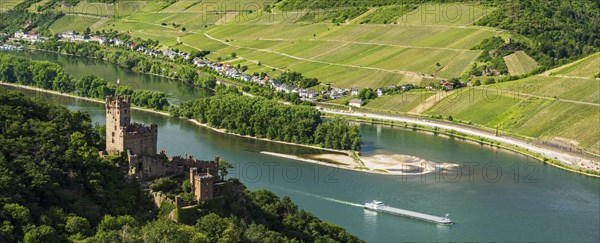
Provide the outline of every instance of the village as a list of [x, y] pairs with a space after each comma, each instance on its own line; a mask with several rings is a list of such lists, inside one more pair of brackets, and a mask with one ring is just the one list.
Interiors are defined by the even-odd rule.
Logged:
[[[414, 85], [409, 83], [403, 84], [399, 86], [391, 85], [374, 89], [357, 87], [349, 89], [334, 87], [327, 83], [319, 92], [312, 89], [303, 88], [284, 83], [267, 75], [251, 75], [239, 70], [241, 68], [225, 63], [219, 63], [208, 60], [201, 57], [194, 57], [189, 53], [169, 49], [165, 50], [157, 50], [140, 45], [131, 40], [125, 41], [119, 39], [115, 37], [109, 38], [97, 35], [83, 35], [74, 31], [66, 31], [56, 36], [60, 41], [73, 42], [93, 42], [104, 45], [128, 49], [153, 58], [162, 58], [172, 61], [180, 61], [193, 65], [199, 69], [207, 69], [213, 71], [221, 77], [248, 83], [253, 83], [266, 86], [277, 92], [282, 92], [287, 94], [294, 93], [303, 101], [313, 102], [343, 98], [348, 96], [357, 97], [348, 101], [348, 105], [352, 107], [361, 107], [369, 100], [367, 99], [358, 97], [360, 92], [368, 90], [376, 95], [370, 98], [380, 97], [384, 95], [407, 91], [418, 88]], [[11, 42], [15, 42], [22, 41], [31, 43], [44, 42], [48, 39], [35, 32], [30, 32], [16, 31], [12, 38], [7, 39]], [[419, 88], [430, 90], [438, 90], [447, 91], [468, 86], [462, 82], [440, 80], [440, 81]], [[23, 46], [3, 45], [0, 50], [23, 50]]]

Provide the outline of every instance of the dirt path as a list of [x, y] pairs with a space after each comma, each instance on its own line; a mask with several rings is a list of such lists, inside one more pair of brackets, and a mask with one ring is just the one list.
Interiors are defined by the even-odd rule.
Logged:
[[205, 33], [204, 35], [210, 39], [232, 47], [251, 50], [256, 51], [270, 53], [275, 54], [294, 59], [302, 61], [309, 62], [324, 64], [329, 65], [345, 67], [370, 70], [379, 71], [390, 73], [401, 74], [406, 76], [410, 76], [432, 78], [428, 75], [423, 75], [419, 73], [406, 71], [394, 70], [390, 70], [381, 68], [361, 66], [346, 64], [335, 63], [315, 60], [299, 57], [284, 53], [276, 51], [265, 49], [249, 47], [242, 46], [236, 45], [214, 37], [210, 35]]
[[532, 97], [537, 98], [554, 101], [564, 102], [573, 104], [586, 105], [600, 107], [600, 104], [596, 103], [580, 101], [564, 99], [556, 98], [552, 97], [542, 96], [511, 91], [499, 89], [489, 88], [483, 88], [477, 87], [474, 89], [481, 90], [491, 90], [496, 92], [502, 95], [503, 93], [506, 94], [510, 94], [515, 96], [516, 97], [522, 96], [523, 97]]
[[104, 24], [110, 19], [106, 18], [101, 18], [100, 20], [93, 24], [90, 28], [92, 30], [94, 30], [98, 28]]
[[424, 101], [419, 104], [407, 113], [411, 114], [421, 114], [429, 109], [443, 99], [457, 91], [450, 91], [452, 92], [441, 93], [443, 92], [438, 92], [435, 94], [429, 97]]
[[468, 49], [449, 48], [443, 47], [435, 47], [421, 46], [401, 45], [395, 44], [379, 43], [371, 42], [355, 41], [351, 41], [331, 39], [317, 39], [313, 38], [307, 39], [301, 39], [279, 38], [260, 38], [257, 40], [274, 41], [306, 41], [304, 40], [311, 41], [337, 42], [341, 43], [352, 44], [373, 45], [378, 46], [397, 47], [402, 48], [419, 49], [442, 50], [459, 51], [457, 52], [471, 51]]

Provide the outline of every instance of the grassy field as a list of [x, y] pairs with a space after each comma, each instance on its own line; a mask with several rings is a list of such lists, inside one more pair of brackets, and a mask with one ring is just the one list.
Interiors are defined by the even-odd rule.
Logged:
[[436, 94], [431, 92], [408, 92], [403, 94], [387, 95], [383, 96], [369, 102], [365, 106], [365, 108], [374, 110], [379, 111], [388, 111], [401, 112], [405, 113], [410, 111], [427, 99]]
[[563, 75], [568, 76], [572, 76], [584, 78], [594, 78], [592, 77], [600, 72], [600, 53], [596, 53], [581, 60], [574, 63], [574, 65], [566, 65], [550, 71], [553, 74]]
[[1, 0], [0, 3], [0, 12], [8, 11], [21, 2], [24, 2], [21, 0]]
[[579, 102], [600, 104], [600, 84], [597, 80], [562, 77], [548, 77], [539, 75], [516, 81], [490, 86], [486, 86], [486, 88], [502, 90], [500, 91], [507, 94], [525, 94], [537, 96], [544, 98], [561, 100], [563, 102], [575, 101], [571, 103]]
[[530, 72], [534, 69], [538, 67], [537, 62], [523, 51], [519, 51], [512, 54], [504, 57], [504, 60], [508, 68], [510, 75], [519, 75], [526, 74]]
[[432, 3], [430, 4], [424, 4], [420, 6], [415, 10], [407, 14], [402, 16], [397, 20], [400, 24], [417, 25], [423, 25], [427, 26], [432, 25], [466, 26], [470, 25], [482, 17], [493, 11], [493, 9], [479, 5], [462, 3]]
[[48, 3], [51, 0], [42, 0], [42, 1], [32, 4], [27, 10], [31, 12], [36, 12], [38, 7], [38, 6], [42, 6]]
[[[176, 48], [183, 51], [210, 50], [209, 59], [249, 67], [247, 73], [264, 72], [276, 77], [282, 72], [295, 71], [340, 88], [365, 87], [376, 88], [405, 83], [424, 84], [461, 76], [482, 52], [470, 49], [488, 37], [498, 36], [515, 38], [527, 42], [526, 38], [493, 28], [474, 26], [473, 23], [493, 10], [478, 4], [463, 3], [381, 6], [363, 10], [344, 23], [334, 24], [331, 19], [312, 22], [307, 20], [312, 12], [282, 12], [276, 8], [271, 13], [262, 10], [266, 4], [272, 4], [276, 0], [240, 1], [218, 0], [184, 0], [171, 3], [166, 1], [118, 1], [117, 5], [83, 1], [73, 7], [62, 7], [63, 12], [70, 14], [58, 20], [50, 29], [55, 33], [70, 30], [82, 31], [91, 26], [98, 30], [120, 30], [136, 37], [159, 40], [164, 48]], [[383, 112], [421, 112], [427, 115], [452, 116], [456, 119], [492, 128], [497, 128], [506, 133], [513, 133], [549, 141], [562, 141], [600, 152], [600, 132], [597, 125], [600, 121], [600, 83], [592, 77], [600, 72], [600, 52], [589, 57], [538, 75], [515, 81], [486, 86], [464, 88], [459, 92], [437, 93], [410, 93], [384, 96], [370, 102], [363, 108]], [[537, 63], [523, 51], [504, 57], [510, 73], [514, 75], [525, 74], [537, 67]], [[8, 9], [20, 1], [4, 1], [0, 9]], [[344, 104], [350, 97], [332, 102]], [[432, 99], [437, 94], [445, 94], [444, 98]], [[109, 16], [110, 20], [100, 20], [100, 16]]]
[[90, 16], [66, 15], [56, 21], [50, 26], [50, 30], [55, 34], [58, 34], [67, 31], [72, 31], [83, 32], [86, 28], [90, 27], [96, 23], [102, 20], [98, 17]]
[[401, 6], [389, 6], [377, 8], [371, 11], [360, 18], [357, 21], [362, 24], [385, 24], [394, 23], [401, 16], [408, 12], [413, 10], [412, 5], [403, 5]]
[[575, 145], [598, 151], [600, 147], [600, 130], [597, 125], [600, 118], [600, 106], [596, 106], [568, 103], [557, 100], [550, 100], [532, 97], [520, 97], [508, 94], [495, 93], [490, 95], [475, 89], [472, 96], [460, 96], [450, 97], [454, 102], [440, 101], [425, 114], [448, 116], [467, 122], [471, 122], [491, 128], [498, 127], [501, 131], [519, 134], [535, 138], [539, 138], [552, 141], [568, 141]]
[[[456, 119], [481, 125], [494, 129], [498, 127], [501, 131], [518, 134], [563, 144], [569, 144], [582, 147], [596, 152], [600, 152], [600, 128], [598, 124], [600, 120], [600, 82], [591, 78], [535, 75], [531, 77], [511, 82], [479, 87], [469, 88], [468, 95], [454, 94], [445, 99], [438, 102], [424, 114], [433, 115], [452, 116]], [[600, 55], [596, 54], [583, 60], [557, 68], [557, 72], [572, 75], [586, 75], [600, 71], [600, 67], [594, 65]]]
[[66, 6], [62, 6], [61, 9], [64, 13], [73, 14], [78, 14], [98, 16], [103, 16], [119, 18], [131, 15], [134, 13], [138, 12], [146, 6], [147, 1], [119, 1], [114, 4], [108, 4], [102, 3], [81, 1], [77, 5], [70, 7]]
[[[461, 76], [481, 51], [469, 50], [485, 38], [499, 35], [504, 33], [490, 29], [470, 25], [486, 13], [486, 9], [472, 4], [444, 4], [425, 7], [393, 6], [373, 9], [345, 24], [337, 25], [326, 21], [317, 23], [297, 22], [306, 12], [290, 13], [276, 11], [267, 13], [260, 10], [273, 0], [255, 1], [244, 0], [234, 2], [222, 0], [208, 2], [204, 1], [178, 1], [170, 5], [163, 1], [120, 1], [118, 5], [82, 2], [71, 9], [71, 12], [89, 14], [96, 16], [115, 15], [122, 17], [107, 21], [99, 29], [128, 31], [135, 37], [158, 39], [167, 48], [178, 48], [182, 50], [208, 50], [212, 52], [209, 58], [225, 60], [234, 51], [239, 58], [235, 61], [250, 68], [247, 72], [269, 72], [272, 76], [284, 71], [297, 71], [338, 87], [379, 87], [410, 82], [418, 84], [423, 78], [433, 76], [444, 79]], [[444, 14], [433, 19], [421, 18], [421, 11], [429, 11], [432, 6]], [[382, 17], [382, 13], [391, 11], [397, 14], [392, 17], [396, 24], [375, 24], [386, 22]], [[459, 17], [449, 19], [447, 15], [452, 11], [461, 13]], [[82, 24], [61, 28], [54, 26], [55, 30], [68, 28], [81, 29]], [[372, 24], [359, 24], [361, 19], [369, 19]], [[122, 11], [127, 6], [127, 11]]]

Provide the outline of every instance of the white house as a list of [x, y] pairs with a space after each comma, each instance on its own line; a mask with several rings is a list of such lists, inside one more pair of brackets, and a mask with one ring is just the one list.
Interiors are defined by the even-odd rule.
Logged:
[[357, 107], [361, 107], [363, 104], [363, 100], [361, 99], [352, 99], [351, 101], [350, 99], [349, 106]]

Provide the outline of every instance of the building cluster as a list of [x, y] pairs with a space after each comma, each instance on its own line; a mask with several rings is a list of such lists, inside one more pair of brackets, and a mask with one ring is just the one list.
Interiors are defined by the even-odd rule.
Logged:
[[[109, 45], [128, 48], [143, 54], [147, 56], [165, 58], [172, 61], [179, 57], [185, 61], [192, 59], [192, 63], [199, 68], [207, 68], [214, 71], [220, 76], [250, 83], [255, 83], [267, 86], [276, 92], [291, 93], [296, 93], [303, 101], [315, 101], [318, 96], [324, 97], [324, 99], [335, 99], [345, 97], [351, 91], [348, 89], [344, 89], [333, 87], [318, 92], [310, 89], [301, 88], [296, 86], [283, 83], [279, 80], [273, 79], [268, 76], [261, 77], [257, 75], [253, 76], [242, 72], [235, 67], [229, 64], [215, 63], [199, 57], [192, 58], [190, 53], [176, 51], [174, 50], [165, 50], [161, 51], [138, 45], [132, 41], [123, 41], [117, 38], [112, 38], [108, 39], [104, 37], [83, 35], [78, 34], [74, 31], [66, 31], [57, 36], [61, 41], [78, 42], [96, 42], [100, 44]], [[17, 32], [14, 39], [24, 40], [31, 42], [44, 42], [46, 39], [35, 33], [24, 34], [23, 32]]]
[[314, 101], [320, 93], [309, 89], [302, 88], [292, 85], [285, 84], [278, 80], [270, 78], [269, 76], [262, 77], [257, 75], [253, 76], [242, 72], [233, 66], [229, 64], [224, 64], [214, 63], [204, 59], [197, 57], [193, 59], [194, 66], [201, 68], [206, 68], [210, 69], [214, 71], [221, 76], [232, 79], [240, 80], [245, 82], [258, 84], [267, 86], [274, 90], [278, 92], [291, 93], [296, 93], [303, 100]]
[[0, 45], [0, 50], [5, 51], [18, 51], [23, 50], [23, 47], [21, 46], [17, 46], [5, 44], [1, 46]]
[[26, 33], [22, 31], [18, 31], [14, 33], [13, 37], [8, 40], [15, 41], [16, 41], [20, 40], [33, 43], [40, 42], [45, 42], [46, 40], [46, 38], [42, 37], [40, 34], [34, 31], [31, 31]]
[[63, 41], [78, 42], [96, 42], [100, 44], [103, 44], [107, 42], [107, 39], [103, 37], [95, 36], [84, 35], [80, 35], [73, 31], [69, 31], [61, 33], [57, 37]]
[[128, 176], [139, 179], [142, 182], [149, 182], [157, 178], [178, 175], [187, 176], [189, 175], [195, 197], [198, 202], [214, 198], [214, 192], [213, 187], [216, 182], [220, 181], [218, 170], [219, 157], [216, 155], [212, 161], [205, 161], [196, 159], [191, 156], [178, 156], [168, 157], [165, 151], [157, 152], [158, 127], [155, 123], [148, 126], [143, 124], [130, 122], [131, 105], [129, 96], [108, 96], [106, 99], [106, 150], [102, 153], [105, 155], [118, 155], [123, 153], [127, 154], [127, 164], [126, 169]]
[[[336, 99], [345, 97], [349, 95], [353, 96], [357, 96], [360, 91], [360, 88], [344, 89], [330, 86], [318, 92], [310, 89], [306, 89], [287, 84], [267, 76], [250, 75], [229, 64], [215, 63], [199, 57], [192, 58], [191, 54], [189, 53], [172, 50], [157, 50], [140, 45], [138, 45], [132, 41], [123, 41], [116, 38], [105, 39], [104, 37], [80, 35], [73, 31], [67, 31], [57, 36], [63, 41], [78, 42], [96, 42], [100, 44], [110, 45], [128, 48], [150, 57], [165, 58], [172, 61], [180, 58], [180, 60], [189, 61], [198, 68], [207, 68], [214, 71], [220, 76], [245, 82], [258, 84], [266, 86], [277, 92], [289, 93], [296, 93], [303, 101], [315, 101], [319, 95], [323, 99]], [[401, 86], [391, 85], [386, 88], [377, 88], [374, 91], [378, 97], [385, 95], [388, 92], [398, 90], [409, 90], [415, 87], [411, 84], [402, 84]], [[31, 32], [26, 34], [22, 32], [16, 32], [13, 39], [25, 40], [31, 42], [42, 42], [46, 40], [37, 33]], [[459, 85], [452, 82], [440, 81], [439, 86], [430, 85], [425, 88], [432, 89], [440, 88], [447, 91], [462, 87], [467, 85], [463, 83]], [[349, 105], [360, 107], [364, 102], [357, 99]]]
[[[414, 87], [411, 83], [407, 83], [400, 86], [392, 85], [390, 85], [386, 88], [378, 88], [374, 90], [375, 93], [379, 98], [387, 93], [397, 91], [407, 91], [415, 88]], [[366, 102], [363, 100], [358, 98], [354, 98], [349, 101], [348, 105], [354, 107], [360, 107]], [[354, 96], [358, 96], [361, 90], [361, 89], [356, 87], [349, 90], [350, 95], [354, 97]]]

